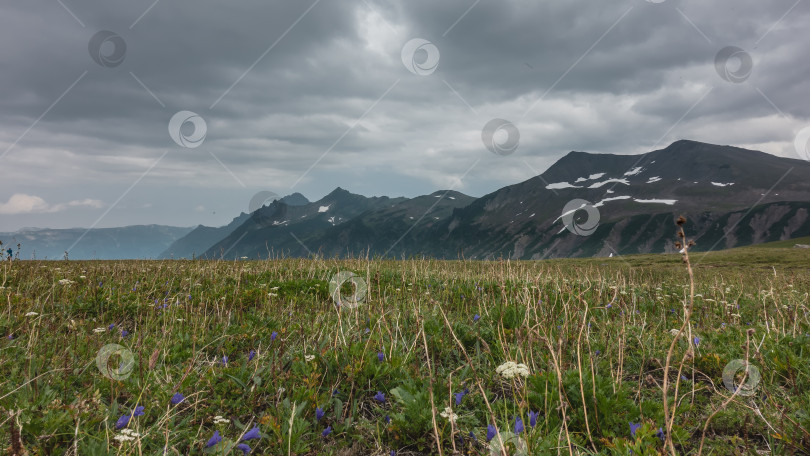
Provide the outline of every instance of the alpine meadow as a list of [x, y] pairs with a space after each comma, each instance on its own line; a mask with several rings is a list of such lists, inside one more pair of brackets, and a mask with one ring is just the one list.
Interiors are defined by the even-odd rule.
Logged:
[[810, 83], [810, 2], [803, 0], [441, 0], [131, 0], [31, 0], [4, 4], [0, 30], [0, 456], [810, 456]]

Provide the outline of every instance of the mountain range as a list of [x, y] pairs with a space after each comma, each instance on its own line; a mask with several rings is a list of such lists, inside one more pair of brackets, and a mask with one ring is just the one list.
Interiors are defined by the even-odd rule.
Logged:
[[[283, 256], [310, 257], [382, 256], [396, 258], [416, 256], [481, 259], [503, 258], [532, 259], [675, 252], [675, 218], [687, 216], [686, 234], [697, 243], [695, 251], [721, 249], [810, 235], [810, 162], [773, 156], [759, 151], [680, 140], [663, 149], [639, 155], [622, 155], [570, 152], [538, 176], [477, 198], [448, 189], [413, 198], [365, 197], [339, 188], [314, 203], [297, 193], [268, 203], [248, 214], [238, 214], [228, 226], [185, 228], [150, 226], [89, 231], [70, 253], [70, 257], [123, 258], [262, 258]], [[64, 230], [36, 230], [23, 233], [0, 233], [0, 240], [27, 243], [43, 255], [45, 241], [52, 252], [60, 240], [71, 236], [53, 234]], [[142, 231], [142, 240], [130, 242], [128, 237]]]

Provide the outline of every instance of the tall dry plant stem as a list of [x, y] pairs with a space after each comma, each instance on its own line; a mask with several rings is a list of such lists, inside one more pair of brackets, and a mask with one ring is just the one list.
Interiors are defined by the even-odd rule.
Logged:
[[[677, 456], [672, 437], [672, 428], [677, 407], [677, 397], [673, 402], [673, 409], [671, 414], [669, 408], [668, 394], [669, 388], [669, 374], [672, 356], [677, 343], [689, 323], [693, 309], [695, 289], [694, 276], [692, 267], [689, 259], [688, 250], [694, 243], [686, 240], [685, 233], [683, 227], [686, 222], [685, 218], [682, 216], [677, 219], [676, 223], [678, 227], [677, 235], [681, 240], [675, 243], [676, 248], [682, 247], [681, 252], [688, 271], [690, 286], [690, 291], [688, 303], [685, 307], [684, 316], [682, 324], [672, 341], [666, 356], [662, 389], [665, 423], [666, 430], [665, 437], [665, 445], [673, 456]], [[687, 350], [692, 351], [691, 342], [688, 341]], [[680, 379], [676, 377], [676, 392]]]

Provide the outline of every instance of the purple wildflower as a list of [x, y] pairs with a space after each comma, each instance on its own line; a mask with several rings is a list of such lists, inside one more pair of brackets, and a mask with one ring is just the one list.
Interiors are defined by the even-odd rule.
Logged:
[[325, 437], [331, 434], [332, 430], [331, 426], [326, 427], [322, 433], [322, 436]]
[[515, 434], [519, 434], [523, 432], [524, 430], [524, 424], [521, 418], [517, 416], [515, 421], [514, 428], [514, 432]]
[[114, 329], [115, 325], [114, 323], [113, 323], [108, 326], [108, 331], [110, 331]]
[[379, 362], [383, 362], [385, 358], [385, 356], [383, 352], [378, 352], [377, 357]]
[[255, 350], [251, 350], [249, 353], [248, 361], [252, 361], [256, 354]]
[[274, 341], [276, 338], [278, 334], [276, 331], [273, 331], [271, 334], [270, 339], [271, 337], [271, 341]]
[[256, 426], [253, 428], [244, 435], [241, 440], [243, 441], [261, 438], [259, 426]]
[[316, 420], [318, 421], [322, 419], [325, 415], [325, 412], [319, 407], [317, 407], [315, 412]]
[[214, 431], [214, 433], [212, 437], [208, 440], [206, 444], [206, 448], [208, 448], [212, 447], [216, 445], [222, 441], [222, 437], [220, 435], [218, 431]]
[[390, 424], [391, 419], [389, 415], [385, 415], [384, 420], [386, 424]]
[[665, 440], [665, 434], [662, 428], [659, 427], [658, 431], [656, 432], [656, 436], [660, 438], [663, 443]]
[[228, 356], [226, 355], [224, 355], [221, 360], [221, 362], [223, 365], [227, 365], [228, 361]]
[[251, 449], [247, 444], [241, 443], [235, 447], [243, 452], [243, 455], [247, 455], [251, 450]]
[[476, 322], [480, 319], [480, 315], [479, 314], [475, 314], [473, 318], [473, 321]]
[[530, 425], [533, 429], [536, 425], [536, 423], [539, 412], [534, 412], [530, 411], [528, 412], [529, 422]]
[[379, 402], [383, 402], [384, 403], [386, 399], [385, 400], [385, 395], [380, 391], [378, 391], [373, 398]]
[[121, 332], [121, 336], [122, 338], [126, 338], [129, 334], [129, 331], [125, 330], [122, 330]]
[[171, 397], [170, 401], [172, 405], [176, 405], [183, 401], [185, 399], [182, 393], [177, 392]]
[[497, 433], [497, 428], [496, 430], [495, 426], [490, 424], [487, 427], [486, 441], [489, 442], [494, 438]]
[[473, 438], [473, 441], [477, 441], [477, 438], [473, 432], [474, 431], [471, 431], [469, 432], [469, 436], [472, 440]]
[[144, 406], [136, 406], [134, 410], [132, 415], [135, 417], [144, 415]]
[[116, 421], [115, 425], [115, 429], [118, 430], [123, 428], [127, 426], [131, 418], [131, 414], [126, 414], [122, 416]]
[[696, 335], [693, 339], [694, 344], [696, 347], [699, 346], [700, 340], [701, 339], [697, 336]]
[[630, 432], [632, 437], [635, 438], [636, 434], [636, 431], [641, 427], [641, 423], [637, 423], [629, 422]]

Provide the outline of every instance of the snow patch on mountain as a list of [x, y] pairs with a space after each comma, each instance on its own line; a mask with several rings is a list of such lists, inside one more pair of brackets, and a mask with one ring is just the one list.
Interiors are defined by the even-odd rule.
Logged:
[[605, 175], [607, 173], [601, 172], [603, 173], [595, 173], [586, 178], [584, 177], [580, 177], [574, 182], [576, 183], [585, 182], [585, 181], [598, 179]]
[[626, 179], [611, 178], [601, 182], [597, 182], [589, 186], [588, 188], [598, 188], [612, 182], [625, 184], [626, 185], [630, 185], [629, 181]]
[[594, 204], [594, 207], [600, 207], [604, 206], [604, 203], [607, 202], [617, 200], [621, 200], [633, 198], [630, 196], [614, 196], [616, 197], [611, 197], [605, 198], [598, 202], [598, 203]]
[[670, 205], [674, 205], [677, 200], [671, 199], [635, 199], [632, 201], [640, 203], [657, 203]]
[[582, 188], [581, 186], [577, 186], [570, 184], [567, 182], [560, 182], [556, 183], [549, 184], [544, 188], [551, 190], [569, 188]]

